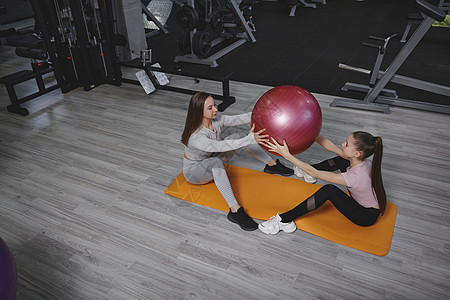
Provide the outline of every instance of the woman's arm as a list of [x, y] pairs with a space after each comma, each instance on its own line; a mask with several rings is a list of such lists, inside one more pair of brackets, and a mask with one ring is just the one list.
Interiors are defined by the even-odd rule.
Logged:
[[220, 118], [219, 122], [222, 123], [219, 125], [226, 126], [235, 126], [250, 123], [251, 119], [251, 111], [247, 113], [236, 115], [221, 115]]
[[206, 135], [199, 134], [197, 135], [192, 135], [188, 142], [188, 146], [202, 151], [209, 152], [224, 152], [238, 149], [251, 144], [256, 142], [255, 141], [253, 134], [250, 134], [241, 138], [236, 139], [220, 140], [209, 139]]
[[208, 138], [206, 135], [199, 133], [194, 133], [189, 140], [188, 144], [190, 148], [191, 147], [207, 152], [224, 152], [238, 149], [256, 142], [256, 143], [263, 144], [268, 141], [268, 135], [264, 135], [265, 128], [257, 132], [254, 132], [255, 125], [254, 124], [250, 130], [248, 135], [241, 138], [236, 139], [216, 140]]
[[281, 155], [289, 161], [304, 171], [311, 176], [318, 178], [331, 183], [342, 185], [346, 185], [345, 180], [341, 173], [336, 173], [325, 171], [321, 171], [316, 169], [310, 165], [298, 159], [291, 154], [285, 141], [283, 141], [283, 145], [280, 145], [276, 140], [272, 138], [273, 142], [274, 143], [268, 142], [264, 144], [269, 148], [269, 151], [275, 152]]
[[324, 137], [320, 135], [316, 137], [315, 142], [322, 146], [323, 147], [327, 150], [340, 156], [342, 156], [342, 149], [336, 145], [327, 138]]

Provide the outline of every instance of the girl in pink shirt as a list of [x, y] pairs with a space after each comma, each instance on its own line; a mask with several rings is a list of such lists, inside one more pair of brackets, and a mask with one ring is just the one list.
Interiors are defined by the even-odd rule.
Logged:
[[[309, 175], [332, 183], [347, 186], [350, 196], [333, 184], [324, 185], [313, 195], [289, 211], [274, 216], [268, 221], [259, 224], [259, 229], [266, 234], [275, 234], [282, 230], [288, 233], [294, 232], [296, 228], [294, 220], [321, 206], [328, 200], [346, 217], [355, 224], [362, 226], [369, 226], [374, 224], [380, 215], [384, 213], [386, 206], [386, 197], [381, 174], [381, 164], [383, 149], [382, 138], [373, 136], [366, 132], [358, 131], [351, 133], [343, 144], [339, 147], [326, 138], [318, 136], [315, 141], [326, 149], [338, 155], [338, 156], [312, 166], [299, 160], [290, 154], [288, 146], [284, 140], [282, 146], [274, 139], [266, 144], [270, 151], [278, 153]], [[372, 164], [367, 158], [373, 155]], [[342, 173], [334, 173], [334, 171], [339, 169]]]

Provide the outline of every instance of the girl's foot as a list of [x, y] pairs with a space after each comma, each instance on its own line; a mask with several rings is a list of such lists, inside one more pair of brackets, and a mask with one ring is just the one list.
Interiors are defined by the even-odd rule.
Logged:
[[294, 222], [290, 221], [292, 222], [287, 223], [281, 222], [281, 217], [277, 214], [269, 219], [269, 220], [259, 224], [258, 228], [264, 233], [267, 234], [276, 234], [281, 230], [285, 232], [286, 233], [293, 233], [297, 228]]
[[301, 169], [298, 167], [294, 165], [293, 168], [295, 175], [301, 178], [304, 178], [304, 181], [308, 183], [314, 183], [318, 180], [317, 179], [309, 175]]

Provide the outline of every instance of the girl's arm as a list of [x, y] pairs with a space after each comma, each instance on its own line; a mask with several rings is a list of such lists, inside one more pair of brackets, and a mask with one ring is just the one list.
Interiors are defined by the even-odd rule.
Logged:
[[315, 177], [322, 180], [332, 183], [346, 186], [346, 183], [344, 178], [342, 174], [340, 173], [336, 173], [325, 171], [321, 171], [316, 169], [310, 165], [298, 159], [290, 154], [286, 156], [282, 155], [284, 157], [292, 163], [297, 166], [311, 176]]
[[278, 144], [276, 140], [272, 138], [273, 142], [274, 143], [268, 142], [264, 144], [269, 148], [269, 151], [275, 152], [281, 155], [289, 161], [304, 171], [311, 176], [321, 179], [328, 182], [345, 186], [346, 184], [344, 177], [340, 173], [336, 173], [325, 171], [321, 171], [316, 169], [310, 165], [298, 159], [291, 154], [285, 141], [283, 141], [283, 145]]
[[336, 145], [328, 139], [320, 135], [316, 137], [315, 142], [322, 146], [323, 147], [327, 150], [340, 156], [342, 156], [342, 149]]

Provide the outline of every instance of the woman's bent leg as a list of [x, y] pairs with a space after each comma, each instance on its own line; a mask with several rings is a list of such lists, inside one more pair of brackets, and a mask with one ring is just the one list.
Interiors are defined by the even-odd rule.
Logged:
[[185, 177], [187, 181], [193, 184], [205, 184], [213, 180], [222, 196], [223, 196], [229, 207], [237, 205], [238, 203], [234, 195], [225, 169], [222, 160], [218, 157], [212, 157], [201, 161], [190, 161], [185, 159], [185, 165], [183, 171]]
[[[258, 229], [258, 224], [246, 214], [245, 210], [241, 207], [239, 205], [234, 195], [221, 157], [211, 157], [200, 162], [190, 161], [185, 158], [183, 172], [185, 177], [190, 183], [197, 184], [205, 184], [213, 179], [218, 189], [230, 208], [227, 218], [234, 223], [238, 224], [242, 229], [250, 231]], [[238, 207], [238, 211], [234, 212], [230, 209], [234, 206]]]
[[262, 148], [257, 144], [252, 144], [243, 148], [247, 153], [265, 164], [268, 164], [272, 159], [263, 148]]

